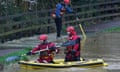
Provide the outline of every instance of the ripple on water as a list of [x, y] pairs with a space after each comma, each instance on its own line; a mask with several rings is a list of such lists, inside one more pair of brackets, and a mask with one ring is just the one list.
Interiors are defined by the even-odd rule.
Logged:
[[110, 64], [106, 67], [104, 67], [105, 69], [110, 70], [120, 70], [120, 63], [108, 63]]
[[49, 68], [44, 69], [40, 69], [34, 70], [36, 69], [29, 69], [31, 70], [27, 69], [23, 69], [19, 72], [107, 72], [107, 70], [102, 67], [90, 68], [79, 68], [73, 67], [71, 68], [63, 68], [57, 69], [59, 68], [55, 69], [47, 69]]

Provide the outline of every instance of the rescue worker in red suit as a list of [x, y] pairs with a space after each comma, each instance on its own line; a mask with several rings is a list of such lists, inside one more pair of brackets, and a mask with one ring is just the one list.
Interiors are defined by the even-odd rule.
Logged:
[[46, 34], [43, 34], [39, 36], [39, 40], [42, 42], [34, 48], [33, 48], [31, 52], [32, 52], [32, 54], [36, 53], [37, 51], [41, 53], [40, 54], [39, 59], [37, 59], [38, 62], [43, 63], [55, 63], [53, 62], [54, 52], [58, 53], [58, 48], [55, 47], [55, 43], [51, 42], [49, 42], [47, 41], [48, 37]]
[[69, 26], [68, 28], [67, 26], [68, 40], [61, 45], [66, 47], [65, 52], [65, 62], [70, 61], [80, 61], [80, 36], [77, 35], [75, 30], [73, 26]]

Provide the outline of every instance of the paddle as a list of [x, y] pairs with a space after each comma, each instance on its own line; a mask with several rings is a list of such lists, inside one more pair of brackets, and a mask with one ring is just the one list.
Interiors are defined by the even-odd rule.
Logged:
[[45, 50], [41, 50], [39, 52], [38, 50], [37, 52], [33, 54], [30, 52], [25, 53], [27, 54], [23, 54], [19, 56], [15, 56], [15, 55], [7, 57], [5, 60], [5, 62], [12, 62], [22, 60], [28, 61], [29, 60], [27, 56], [34, 55], [41, 51], [43, 51]]
[[[40, 52], [44, 51], [49, 50], [48, 45], [46, 49], [41, 49], [43, 50], [35, 51], [33, 54], [31, 51], [26, 53], [27, 54], [23, 54], [19, 56], [14, 55], [12, 56], [7, 57], [5, 60], [5, 62], [10, 62], [22, 60], [28, 61], [29, 60], [27, 56], [38, 54], [40, 54]], [[61, 47], [57, 45], [56, 45], [55, 47]]]
[[82, 31], [83, 39], [81, 45], [81, 47], [82, 49], [85, 44], [86, 38], [87, 38], [84, 30], [81, 24], [79, 24], [80, 30]]
[[12, 62], [10, 63], [15, 62], [19, 60], [28, 60], [28, 56], [27, 58], [26, 53], [32, 49], [32, 47], [28, 47], [24, 49], [22, 49], [22, 50], [10, 53], [4, 56], [4, 61], [7, 62]]
[[25, 54], [20, 55], [22, 56], [17, 56], [13, 55], [15, 56], [10, 56], [5, 59], [5, 62], [9, 62], [8, 63], [17, 61], [22, 60], [28, 61], [27, 55]]

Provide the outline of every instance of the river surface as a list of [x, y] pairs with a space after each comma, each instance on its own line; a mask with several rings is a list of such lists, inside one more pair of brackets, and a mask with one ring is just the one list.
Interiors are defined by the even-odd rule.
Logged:
[[[104, 59], [105, 62], [108, 63], [108, 66], [104, 67], [106, 66], [101, 67], [89, 68], [76, 68], [74, 67], [70, 68], [54, 69], [47, 69], [49, 68], [43, 69], [26, 69], [20, 68], [18, 64], [13, 64], [6, 67], [5, 68], [4, 72], [120, 72], [120, 32], [115, 32], [117, 33], [97, 33], [93, 35], [89, 35], [88, 33], [87, 38], [87, 39], [85, 44], [83, 48], [81, 50], [81, 56], [87, 60], [88, 59], [94, 59], [99, 58]], [[57, 55], [56, 54], [56, 58], [63, 58], [64, 56], [63, 51], [61, 51], [61, 53]]]

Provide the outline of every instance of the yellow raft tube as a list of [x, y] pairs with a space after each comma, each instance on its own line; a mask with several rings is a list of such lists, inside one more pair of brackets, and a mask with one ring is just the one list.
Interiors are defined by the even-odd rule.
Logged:
[[76, 67], [92, 67], [103, 66], [107, 66], [107, 63], [104, 62], [103, 59], [93, 59], [92, 61], [92, 59], [85, 61], [81, 60], [83, 61], [76, 61], [68, 62], [64, 62], [64, 59], [55, 59], [54, 62], [56, 63], [38, 63], [34, 61], [20, 61], [18, 62], [20, 66], [20, 67], [25, 68], [63, 68]]

